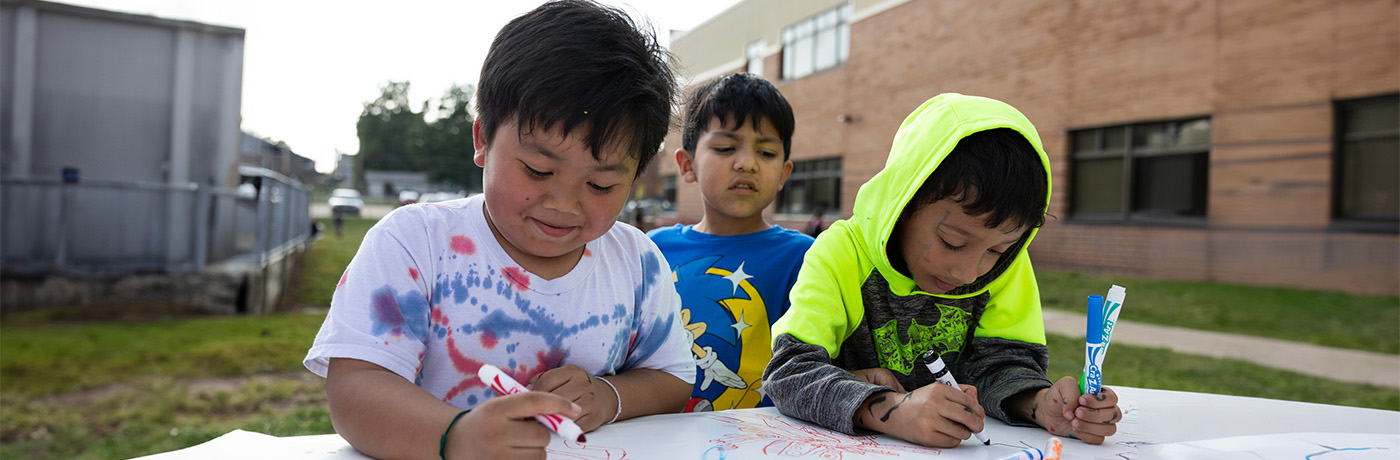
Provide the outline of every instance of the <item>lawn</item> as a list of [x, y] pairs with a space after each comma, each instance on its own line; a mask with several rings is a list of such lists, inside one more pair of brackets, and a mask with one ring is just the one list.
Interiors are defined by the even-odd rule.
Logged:
[[1044, 307], [1084, 313], [1086, 296], [1092, 294], [1104, 295], [1112, 284], [1126, 286], [1127, 294], [1120, 318], [1124, 320], [1265, 337], [1391, 354], [1400, 353], [1400, 298], [1392, 296], [1367, 296], [1330, 292], [1221, 284], [1154, 280], [1042, 270], [1037, 272]]
[[[78, 321], [76, 312], [53, 312], [6, 316], [0, 326], [0, 458], [67, 459], [128, 458], [193, 446], [237, 428], [280, 436], [331, 433], [322, 380], [303, 369], [300, 363], [321, 322], [336, 282], [372, 220], [347, 219], [343, 238], [337, 239], [327, 221], [327, 234], [309, 250], [289, 291], [293, 294], [280, 313], [254, 317], [187, 317]], [[1276, 327], [1288, 327], [1296, 337], [1327, 337], [1336, 334], [1315, 329], [1385, 330], [1396, 327], [1394, 312], [1384, 313], [1386, 299], [1356, 301], [1363, 315], [1342, 315], [1340, 327], [1317, 321], [1283, 321], [1270, 312], [1302, 310], [1323, 295], [1332, 301], [1337, 295], [1206, 284], [1104, 278], [1068, 273], [1042, 273], [1042, 290], [1050, 309], [1082, 304], [1083, 293], [1098, 293], [1114, 282], [1129, 288], [1123, 319], [1181, 325], [1200, 320], [1197, 311], [1250, 299], [1252, 315], [1239, 316], [1242, 331], [1262, 330], [1247, 321], [1251, 316]], [[1335, 382], [1241, 362], [1178, 354], [1165, 350], [1115, 344], [1106, 360], [1104, 384], [1237, 395], [1400, 410], [1400, 390]], [[1083, 339], [1051, 335], [1051, 376], [1077, 375], [1082, 365]], [[1200, 305], [1182, 309], [1182, 318], [1174, 318], [1164, 306], [1178, 303]]]

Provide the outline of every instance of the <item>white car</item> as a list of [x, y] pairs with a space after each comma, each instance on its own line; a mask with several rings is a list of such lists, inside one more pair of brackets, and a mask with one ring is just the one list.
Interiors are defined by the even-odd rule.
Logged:
[[333, 191], [327, 202], [333, 213], [339, 212], [345, 214], [359, 215], [364, 204], [360, 194], [357, 190], [346, 188], [338, 188]]

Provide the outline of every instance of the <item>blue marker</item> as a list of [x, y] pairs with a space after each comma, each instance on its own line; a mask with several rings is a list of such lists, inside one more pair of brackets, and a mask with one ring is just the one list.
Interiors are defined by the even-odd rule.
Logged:
[[1103, 308], [1103, 297], [1098, 295], [1090, 295], [1087, 299], [1086, 330], [1086, 360], [1080, 384], [1081, 393], [1086, 394], [1098, 393], [1101, 385], [1101, 374], [1100, 367], [1102, 363], [1104, 347], [1103, 338], [1104, 327]]

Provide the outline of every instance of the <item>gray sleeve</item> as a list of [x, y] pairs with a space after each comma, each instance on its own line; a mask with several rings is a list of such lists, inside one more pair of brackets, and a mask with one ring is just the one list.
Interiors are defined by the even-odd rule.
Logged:
[[832, 363], [827, 352], [823, 347], [802, 342], [789, 334], [780, 334], [775, 341], [773, 356], [763, 375], [763, 383], [766, 393], [779, 411], [786, 415], [808, 421], [823, 427], [850, 435], [870, 434], [866, 432], [858, 433], [854, 425], [854, 417], [861, 404], [869, 397], [877, 392], [894, 390], [887, 387], [866, 383], [854, 375]]
[[1052, 386], [1051, 382], [1045, 377], [1049, 359], [1048, 348], [1042, 345], [998, 338], [975, 337], [966, 356], [960, 360], [959, 382], [963, 382], [962, 375], [968, 376], [966, 382], [977, 387], [979, 402], [989, 415], [1014, 426], [1037, 427], [1033, 422], [1008, 414], [1003, 406], [1006, 400], [1025, 391], [1033, 391]]

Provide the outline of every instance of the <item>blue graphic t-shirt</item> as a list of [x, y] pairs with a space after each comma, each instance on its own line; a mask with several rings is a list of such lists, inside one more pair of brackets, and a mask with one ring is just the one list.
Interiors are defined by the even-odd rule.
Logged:
[[678, 301], [662, 254], [642, 233], [622, 223], [588, 244], [578, 264], [566, 275], [548, 281], [524, 270], [501, 248], [485, 221], [482, 195], [464, 199], [402, 207], [386, 216], [370, 230], [336, 288], [329, 313], [303, 363], [309, 370], [324, 377], [330, 358], [351, 358], [377, 364], [417, 384], [441, 400], [468, 410], [496, 394], [475, 377], [482, 363], [492, 364], [521, 382], [561, 365], [574, 364], [594, 375], [609, 375], [635, 368], [657, 369], [693, 383], [695, 368], [687, 350], [691, 344], [682, 326]]
[[676, 289], [681, 295], [681, 317], [691, 341], [688, 345], [696, 366], [696, 382], [686, 412], [772, 406], [761, 387], [762, 372], [771, 358], [771, 326], [789, 307], [788, 293], [796, 279], [804, 255], [814, 239], [800, 232], [775, 226], [763, 231], [743, 235], [719, 236], [696, 231], [692, 227], [678, 225], [655, 229], [648, 233], [670, 263]]

